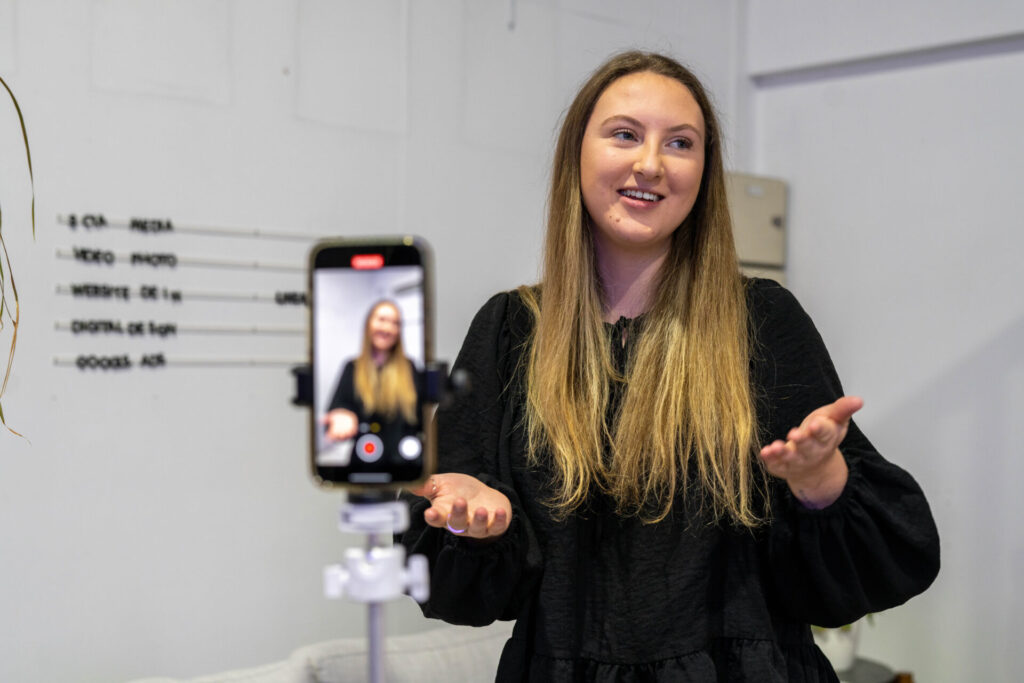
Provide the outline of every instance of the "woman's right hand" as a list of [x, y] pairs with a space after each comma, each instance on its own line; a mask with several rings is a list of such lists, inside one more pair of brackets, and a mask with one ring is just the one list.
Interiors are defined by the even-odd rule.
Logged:
[[355, 413], [349, 410], [340, 408], [329, 411], [322, 421], [326, 426], [326, 436], [328, 440], [339, 441], [352, 438], [358, 433], [358, 419]]
[[414, 494], [427, 498], [432, 505], [424, 513], [424, 519], [428, 525], [437, 528], [446, 528], [449, 532], [460, 536], [478, 539], [496, 539], [505, 533], [511, 521], [512, 514], [510, 501], [503, 493], [484, 484], [472, 476], [454, 473], [433, 475], [422, 487], [411, 490]]

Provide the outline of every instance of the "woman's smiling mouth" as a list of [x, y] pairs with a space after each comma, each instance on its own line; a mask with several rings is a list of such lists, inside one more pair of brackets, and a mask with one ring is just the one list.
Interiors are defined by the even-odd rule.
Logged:
[[664, 197], [658, 194], [635, 189], [621, 189], [617, 191], [621, 196], [633, 199], [651, 202], [657, 202], [664, 198]]

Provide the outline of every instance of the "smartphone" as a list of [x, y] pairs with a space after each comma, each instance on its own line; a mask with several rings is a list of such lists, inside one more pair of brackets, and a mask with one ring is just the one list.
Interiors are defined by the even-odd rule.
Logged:
[[311, 428], [311, 464], [314, 480], [322, 486], [375, 490], [395, 489], [419, 484], [434, 471], [435, 443], [431, 418], [434, 404], [426, 393], [428, 366], [433, 361], [431, 251], [421, 238], [405, 236], [393, 238], [339, 239], [318, 242], [311, 251], [309, 270], [312, 393]]

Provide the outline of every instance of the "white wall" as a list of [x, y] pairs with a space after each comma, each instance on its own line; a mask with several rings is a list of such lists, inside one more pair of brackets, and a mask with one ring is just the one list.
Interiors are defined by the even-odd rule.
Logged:
[[[453, 359], [473, 312], [491, 292], [535, 279], [548, 166], [557, 119], [576, 84], [610, 52], [635, 45], [667, 50], [698, 68], [717, 95], [726, 121], [736, 121], [736, 2], [652, 0], [623, 6], [615, 2], [462, 0], [0, 0], [0, 71], [19, 95], [29, 128], [36, 174], [38, 232], [34, 243], [29, 235], [27, 185], [13, 110], [0, 97], [0, 206], [21, 299], [22, 321], [14, 373], [2, 405], [9, 423], [28, 437], [0, 436], [0, 681], [109, 681], [159, 674], [184, 676], [278, 660], [299, 644], [363, 633], [363, 609], [321, 598], [320, 570], [357, 539], [340, 537], [334, 523], [339, 496], [314, 490], [306, 473], [305, 413], [290, 406], [288, 363], [305, 358], [303, 336], [236, 338], [179, 335], [176, 339], [79, 338], [53, 328], [70, 317], [156, 318], [188, 323], [305, 326], [302, 313], [269, 305], [88, 303], [55, 294], [55, 285], [75, 281], [167, 281], [184, 289], [301, 290], [302, 274], [193, 269], [156, 274], [118, 267], [107, 272], [54, 257], [57, 248], [165, 249], [185, 254], [302, 264], [308, 243], [173, 235], [163, 240], [120, 232], [74, 233], [54, 220], [58, 214], [100, 212], [114, 216], [171, 217], [175, 222], [278, 229], [286, 233], [319, 235], [415, 232], [432, 241], [437, 255], [437, 355]], [[85, 351], [165, 352], [169, 358], [265, 358], [277, 363], [258, 367], [169, 367], [151, 372], [89, 373], [54, 365], [53, 358]], [[417, 608], [403, 603], [391, 609], [388, 627], [393, 634], [426, 628]]]
[[1019, 180], [1024, 172], [1024, 141], [1020, 134], [1020, 111], [1024, 103], [1024, 6], [1010, 2], [820, 3], [753, 1], [747, 5], [747, 74], [752, 77], [752, 169], [790, 181], [788, 282], [819, 326], [849, 391], [867, 399], [860, 422], [882, 452], [914, 473], [929, 495], [942, 537], [943, 568], [933, 588], [907, 605], [882, 614], [863, 634], [864, 654], [914, 673], [921, 681], [1016, 680], [1015, 659], [1024, 610], [1017, 578], [1024, 572], [1023, 503], [1015, 488], [1024, 472], [1018, 453], [1024, 433], [1024, 360], [1024, 299], [1017, 290], [1024, 269]]

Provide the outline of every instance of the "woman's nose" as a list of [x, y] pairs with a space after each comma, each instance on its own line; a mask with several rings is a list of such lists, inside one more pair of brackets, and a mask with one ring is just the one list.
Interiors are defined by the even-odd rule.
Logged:
[[633, 169], [634, 173], [649, 179], [654, 179], [660, 177], [663, 171], [661, 155], [656, 145], [651, 143], [647, 143], [637, 148], [638, 150], [638, 156], [634, 164]]

